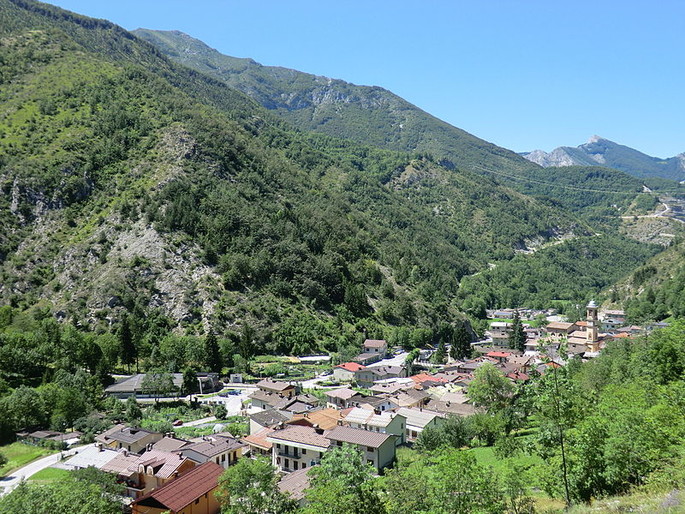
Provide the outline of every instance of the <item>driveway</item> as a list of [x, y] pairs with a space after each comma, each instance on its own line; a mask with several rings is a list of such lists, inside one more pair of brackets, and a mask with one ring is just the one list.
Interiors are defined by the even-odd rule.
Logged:
[[81, 446], [76, 448], [47, 456], [30, 463], [23, 467], [15, 471], [10, 475], [0, 479], [0, 488], [1, 486], [0, 496], [5, 495], [18, 486], [21, 481], [25, 480], [40, 471], [56, 464], [63, 458], [69, 457], [74, 455], [86, 446]]

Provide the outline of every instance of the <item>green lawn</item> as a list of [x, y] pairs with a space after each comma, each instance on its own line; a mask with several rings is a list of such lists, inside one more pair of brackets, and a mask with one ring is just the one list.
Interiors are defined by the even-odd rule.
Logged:
[[46, 448], [25, 444], [20, 442], [16, 442], [0, 448], [0, 452], [9, 460], [6, 465], [0, 468], [0, 476], [6, 476], [8, 473], [25, 465], [32, 461], [44, 456], [56, 453], [56, 450], [51, 450]]
[[[475, 456], [479, 464], [492, 467], [497, 472], [503, 471], [507, 466], [508, 462], [522, 466], [527, 470], [543, 462], [540, 456], [519, 452], [512, 458], [504, 460], [497, 458], [492, 447], [479, 447], [467, 450]], [[531, 482], [531, 486], [535, 487], [537, 484]]]
[[50, 467], [42, 470], [30, 477], [29, 480], [33, 481], [46, 482], [44, 483], [61, 480], [67, 477], [70, 472], [64, 469]]

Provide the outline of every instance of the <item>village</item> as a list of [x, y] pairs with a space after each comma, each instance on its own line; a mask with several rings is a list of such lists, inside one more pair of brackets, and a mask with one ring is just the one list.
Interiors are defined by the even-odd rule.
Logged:
[[[377, 473], [393, 465], [398, 447], [412, 446], [427, 427], [439, 427], [449, 416], [467, 417], [479, 411], [469, 396], [469, 386], [480, 366], [493, 366], [512, 383], [523, 383], [575, 358], [585, 360], [597, 357], [610, 340], [630, 338], [660, 326], [641, 327], [628, 325], [623, 311], [599, 309], [593, 301], [588, 304], [584, 321], [566, 322], [554, 312], [509, 309], [488, 312], [489, 326], [484, 338], [471, 344], [471, 358], [454, 359], [450, 348], [425, 348], [412, 355], [400, 348], [390, 348], [385, 340], [365, 339], [360, 354], [350, 361], [327, 367], [312, 380], [296, 381], [267, 378], [247, 384], [240, 375], [231, 375], [224, 384], [216, 373], [201, 374], [197, 377], [202, 394], [186, 399], [213, 408], [220, 405], [228, 416], [240, 417], [250, 424], [246, 434], [232, 433], [214, 416], [190, 424], [211, 428], [211, 434], [186, 438], [172, 431], [164, 433], [120, 423], [97, 435], [93, 444], [81, 445], [79, 432], [34, 431], [16, 434], [20, 440], [35, 444], [58, 442], [69, 456], [54, 465], [69, 470], [93, 467], [116, 476], [126, 490], [126, 501], [133, 513], [187, 512], [212, 514], [221, 510], [215, 492], [222, 472], [242, 459], [265, 455], [279, 475], [279, 490], [302, 503], [309, 483], [307, 473], [331, 449], [345, 445], [353, 446]], [[144, 401], [144, 373], [121, 378], [106, 389], [106, 395], [123, 400], [137, 396]], [[326, 364], [327, 356], [302, 357], [304, 362]], [[176, 393], [166, 393], [177, 397], [182, 385], [182, 375], [172, 377]], [[515, 342], [517, 332], [526, 339]]]

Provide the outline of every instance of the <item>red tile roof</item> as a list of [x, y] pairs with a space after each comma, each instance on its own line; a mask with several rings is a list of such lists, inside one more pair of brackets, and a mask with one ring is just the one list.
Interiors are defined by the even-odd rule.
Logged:
[[365, 366], [359, 364], [354, 362], [346, 362], [348, 363], [341, 364], [336, 367], [341, 368], [351, 372], [355, 372], [365, 368]]
[[485, 355], [488, 357], [501, 358], [505, 358], [511, 356], [512, 354], [508, 352], [491, 351]]
[[207, 462], [181, 475], [176, 479], [159, 488], [154, 490], [135, 501], [134, 504], [145, 506], [157, 506], [161, 504], [164, 508], [174, 512], [180, 511], [200, 497], [214, 489], [218, 484], [218, 479], [225, 469], [213, 462]]
[[426, 374], [427, 373], [422, 373], [410, 377], [414, 382], [418, 384], [431, 381], [434, 382], [447, 382], [447, 380], [443, 378], [439, 378], [435, 376]]

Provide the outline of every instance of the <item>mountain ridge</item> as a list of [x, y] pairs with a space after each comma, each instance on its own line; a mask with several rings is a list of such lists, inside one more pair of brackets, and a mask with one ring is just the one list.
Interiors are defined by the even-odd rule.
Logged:
[[656, 177], [680, 181], [685, 180], [685, 152], [669, 158], [663, 159], [651, 156], [627, 146], [616, 143], [600, 136], [594, 135], [587, 142], [576, 147], [561, 146], [549, 152], [538, 150], [520, 153], [528, 160], [546, 168], [578, 165], [585, 166], [603, 166], [620, 170], [637, 177], [645, 178]]

